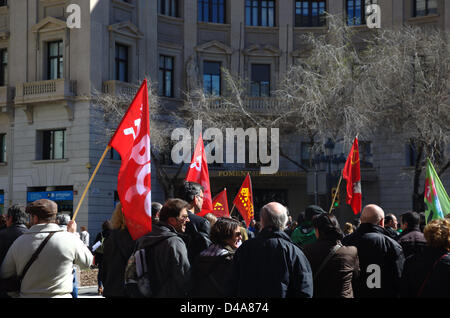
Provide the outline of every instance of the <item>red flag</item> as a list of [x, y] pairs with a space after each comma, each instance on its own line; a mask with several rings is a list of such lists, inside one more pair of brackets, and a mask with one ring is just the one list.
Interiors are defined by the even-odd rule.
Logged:
[[343, 177], [347, 182], [347, 198], [346, 202], [351, 206], [355, 215], [361, 211], [362, 207], [361, 177], [360, 174], [360, 161], [358, 145], [358, 140], [356, 137], [346, 162], [343, 172]]
[[252, 186], [250, 176], [248, 173], [240, 189], [233, 202], [236, 207], [244, 219], [245, 222], [248, 228], [250, 222], [254, 217], [254, 208], [253, 203]]
[[210, 181], [208, 167], [202, 136], [200, 135], [195, 149], [187, 175], [185, 180], [190, 182], [194, 182], [198, 183], [203, 186], [204, 190], [203, 197], [203, 204], [201, 212], [196, 215], [203, 216], [213, 211], [210, 187]]
[[224, 190], [214, 197], [212, 201], [213, 210], [212, 213], [217, 217], [229, 217], [229, 211], [227, 197], [226, 189], [224, 189]]
[[147, 83], [145, 79], [128, 109], [110, 142], [109, 146], [113, 147], [120, 155], [122, 160], [120, 170], [118, 176], [118, 184], [117, 188], [128, 230], [134, 241], [151, 230], [151, 173], [150, 150], [149, 111]]

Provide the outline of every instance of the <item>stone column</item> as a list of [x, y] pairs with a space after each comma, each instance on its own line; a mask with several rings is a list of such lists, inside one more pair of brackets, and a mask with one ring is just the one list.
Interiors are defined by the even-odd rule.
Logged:
[[245, 47], [245, 20], [244, 16], [245, 12], [245, 5], [244, 0], [232, 0], [234, 1], [229, 1], [230, 5], [230, 16], [228, 21], [231, 25], [231, 47], [233, 51], [231, 58], [231, 70], [232, 74], [238, 74], [243, 75], [244, 65], [244, 60], [243, 51]]

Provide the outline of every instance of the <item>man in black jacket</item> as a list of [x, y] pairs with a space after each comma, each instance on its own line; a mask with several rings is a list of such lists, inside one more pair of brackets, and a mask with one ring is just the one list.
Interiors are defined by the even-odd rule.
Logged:
[[23, 208], [17, 205], [13, 205], [8, 209], [6, 223], [8, 227], [0, 231], [0, 265], [1, 265], [10, 247], [17, 238], [28, 230], [26, 226], [29, 220], [28, 215]]
[[262, 230], [256, 238], [246, 241], [236, 251], [233, 261], [232, 289], [234, 296], [247, 298], [252, 297], [272, 297], [276, 298], [297, 297], [311, 298], [313, 294], [313, 285], [312, 272], [309, 261], [298, 246], [294, 244], [284, 230], [287, 220], [287, 208], [273, 201], [262, 208], [260, 214]]
[[425, 247], [427, 244], [424, 235], [420, 230], [419, 226], [420, 222], [420, 215], [416, 212], [407, 212], [401, 215], [402, 224], [401, 226], [403, 230], [397, 241], [399, 242], [403, 249], [405, 256], [405, 258], [411, 255], [418, 254], [424, 251]]
[[355, 232], [345, 237], [341, 242], [347, 246], [356, 246], [358, 250], [358, 255], [360, 263], [361, 274], [355, 287], [355, 297], [361, 297], [365, 298], [374, 297], [398, 297], [400, 290], [400, 283], [404, 262], [404, 256], [402, 248], [399, 243], [389, 237], [384, 227], [384, 212], [379, 206], [371, 204], [366, 206], [363, 210], [361, 216], [361, 225]]
[[187, 237], [187, 243], [189, 260], [192, 264], [195, 259], [204, 249], [208, 248], [211, 243], [209, 238], [210, 228], [210, 222], [205, 218], [195, 215], [201, 211], [203, 203], [204, 188], [200, 184], [193, 182], [185, 182], [182, 189], [180, 198], [189, 203], [188, 210], [188, 215], [190, 222], [186, 224], [186, 229], [185, 233]]

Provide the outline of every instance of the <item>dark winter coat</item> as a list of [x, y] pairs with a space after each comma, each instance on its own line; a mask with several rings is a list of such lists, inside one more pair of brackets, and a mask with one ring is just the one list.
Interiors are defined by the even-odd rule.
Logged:
[[28, 231], [27, 227], [25, 225], [21, 224], [15, 224], [4, 229], [0, 230], [0, 267], [10, 247], [16, 239], [24, 233]]
[[133, 251], [135, 246], [135, 242], [132, 238], [127, 229], [120, 230], [116, 229], [111, 231], [109, 236], [104, 242], [104, 248], [103, 261], [101, 265], [103, 268], [103, 283], [104, 289], [103, 294], [106, 298], [119, 297], [126, 297], [124, 286], [124, 275], [127, 262]]
[[[354, 298], [352, 283], [352, 279], [359, 277], [359, 261], [356, 247], [352, 246], [341, 246], [329, 260], [318, 275], [314, 280], [314, 298], [338, 298], [336, 297], [350, 298]], [[308, 244], [303, 247], [303, 251], [310, 263], [312, 270], [314, 276], [323, 262], [333, 249], [337, 242], [333, 242], [326, 240], [319, 239], [315, 242]]]
[[[385, 229], [380, 226], [367, 223], [362, 223], [355, 232], [345, 237], [342, 242], [345, 246], [357, 246], [361, 273], [360, 277], [354, 287], [355, 297], [362, 297], [366, 298], [373, 297], [398, 297], [400, 292], [400, 283], [404, 262], [404, 256], [402, 248], [399, 243], [388, 236]], [[368, 282], [371, 282], [370, 287]]]
[[422, 253], [425, 247], [426, 247], [427, 243], [423, 234], [420, 230], [418, 226], [411, 229], [407, 229], [401, 233], [397, 241], [402, 247], [404, 252], [405, 258], [411, 255], [416, 254]]
[[394, 229], [390, 227], [385, 227], [385, 229], [389, 237], [390, 236], [392, 239], [397, 240], [398, 240], [399, 236], [399, 232]]
[[[417, 297], [422, 285], [425, 284], [420, 296], [420, 297], [437, 298], [450, 298], [450, 255], [445, 249], [439, 249], [427, 246], [422, 253], [412, 255], [406, 259], [402, 279], [401, 297]], [[444, 258], [440, 259], [444, 254]]]
[[236, 251], [233, 262], [233, 295], [239, 297], [271, 297], [275, 298], [296, 297], [312, 297], [313, 291], [312, 271], [309, 262], [304, 254], [299, 247], [294, 244], [289, 237], [282, 231], [271, 228], [264, 228], [255, 238], [244, 242]]
[[157, 298], [179, 298], [187, 296], [188, 285], [190, 280], [190, 264], [188, 259], [188, 255], [185, 243], [181, 237], [171, 225], [161, 222], [156, 225], [152, 225], [152, 231], [137, 240], [136, 245], [136, 249], [140, 249], [145, 248], [147, 253], [147, 248], [150, 247], [147, 263], [149, 267], [150, 279], [150, 283], [152, 291]]
[[211, 245], [211, 242], [209, 238], [210, 228], [210, 222], [206, 219], [188, 211], [189, 222], [187, 222], [186, 227], [185, 234], [187, 238], [187, 246], [189, 259], [192, 264], [195, 259], [200, 253]]
[[[232, 276], [232, 264], [235, 251], [228, 246], [222, 248], [221, 250], [223, 255], [204, 255], [201, 253], [195, 260], [192, 266], [191, 277], [191, 290], [188, 297], [215, 298], [231, 297], [230, 284]], [[219, 247], [216, 245], [211, 245], [210, 248]]]

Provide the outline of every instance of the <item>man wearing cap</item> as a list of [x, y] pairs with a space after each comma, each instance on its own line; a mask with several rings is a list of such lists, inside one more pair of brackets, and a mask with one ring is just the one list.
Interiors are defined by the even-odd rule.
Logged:
[[77, 264], [82, 268], [87, 268], [92, 264], [93, 256], [87, 247], [75, 236], [76, 228], [76, 223], [71, 220], [67, 226], [67, 232], [62, 230], [55, 222], [57, 213], [57, 204], [50, 200], [42, 199], [29, 204], [26, 210], [30, 215], [30, 223], [32, 227], [15, 241], [9, 250], [0, 269], [0, 278], [7, 278], [17, 275], [21, 275], [26, 264], [42, 242], [50, 233], [54, 233], [29, 269], [22, 281], [19, 297], [26, 298], [36, 298], [71, 297], [73, 276], [72, 274], [73, 264]]

